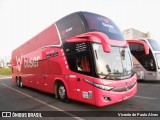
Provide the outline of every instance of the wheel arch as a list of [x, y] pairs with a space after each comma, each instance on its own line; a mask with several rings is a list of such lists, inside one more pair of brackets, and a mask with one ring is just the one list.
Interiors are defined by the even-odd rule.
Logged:
[[59, 97], [57, 95], [57, 88], [59, 83], [63, 83], [66, 89], [67, 93], [67, 97], [70, 98], [69, 87], [66, 82], [65, 80], [57, 78], [56, 80], [55, 78], [54, 85], [54, 90], [55, 98]]

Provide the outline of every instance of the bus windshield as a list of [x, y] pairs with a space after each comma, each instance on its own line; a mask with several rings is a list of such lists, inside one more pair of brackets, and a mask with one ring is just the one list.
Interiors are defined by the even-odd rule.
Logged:
[[111, 52], [109, 53], [104, 52], [101, 44], [97, 43], [94, 43], [92, 44], [95, 58], [96, 64], [96, 71], [100, 78], [102, 78], [114, 80], [130, 78], [133, 75], [132, 64], [130, 56], [128, 46], [127, 48], [117, 47], [111, 47]]

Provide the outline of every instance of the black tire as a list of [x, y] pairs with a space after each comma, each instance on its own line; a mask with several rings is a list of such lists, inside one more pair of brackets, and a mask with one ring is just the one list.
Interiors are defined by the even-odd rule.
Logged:
[[19, 87], [23, 88], [23, 85], [22, 80], [19, 80]]
[[58, 99], [63, 102], [68, 102], [69, 100], [67, 96], [67, 92], [65, 87], [63, 83], [59, 83], [57, 89], [57, 91]]
[[20, 86], [20, 82], [18, 78], [16, 80], [16, 84], [19, 88]]

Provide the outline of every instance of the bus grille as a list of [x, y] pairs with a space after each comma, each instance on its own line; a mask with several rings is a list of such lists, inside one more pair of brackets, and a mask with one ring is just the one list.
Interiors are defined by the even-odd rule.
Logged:
[[134, 82], [134, 83], [127, 86], [121, 87], [119, 87], [112, 89], [112, 91], [117, 92], [124, 92], [129, 90], [133, 88], [136, 84], [136, 82]]

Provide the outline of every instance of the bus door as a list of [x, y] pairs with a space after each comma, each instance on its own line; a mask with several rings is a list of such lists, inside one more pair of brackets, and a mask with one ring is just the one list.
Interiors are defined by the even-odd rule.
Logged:
[[78, 74], [76, 75], [77, 79], [76, 77], [77, 81], [76, 79], [77, 85], [77, 95], [79, 100], [84, 101], [90, 103], [94, 103], [94, 88], [93, 86], [94, 85], [88, 84], [93, 82], [93, 77], [91, 77], [92, 70], [91, 69], [91, 60], [88, 52], [83, 52], [85, 53], [78, 53], [76, 56], [76, 60], [77, 70]]
[[70, 92], [72, 99], [83, 101], [89, 103], [94, 103], [94, 89], [93, 85], [92, 85], [87, 82], [93, 82], [93, 77], [91, 77], [92, 70], [91, 69], [91, 60], [88, 52], [83, 52], [79, 53], [78, 52], [75, 56], [74, 54], [74, 60], [72, 60], [72, 63], [68, 63], [73, 67], [75, 67], [73, 68], [75, 69], [71, 68], [72, 69], [75, 71], [74, 74], [69, 75], [70, 91]]
[[93, 76], [92, 78], [93, 68], [93, 61], [91, 55], [90, 45], [89, 42], [80, 42], [78, 43], [66, 43], [64, 46], [68, 63], [70, 70], [74, 72], [69, 75], [69, 76], [70, 94], [72, 98], [73, 99], [74, 99], [87, 102], [90, 103], [94, 103], [94, 89], [93, 85], [90, 84], [85, 81], [93, 82]]
[[149, 48], [148, 44], [146, 42], [139, 40], [127, 40], [128, 44], [129, 42], [129, 48], [130, 46], [131, 54], [133, 55], [132, 59], [133, 57], [133, 62], [134, 68], [137, 74], [139, 80], [140, 79], [155, 79], [155, 75], [156, 67], [154, 58], [152, 53], [150, 49]]

